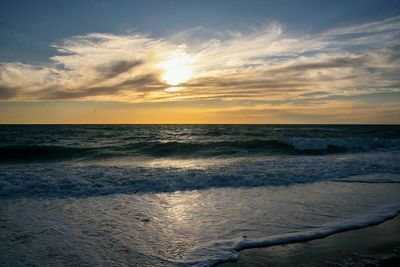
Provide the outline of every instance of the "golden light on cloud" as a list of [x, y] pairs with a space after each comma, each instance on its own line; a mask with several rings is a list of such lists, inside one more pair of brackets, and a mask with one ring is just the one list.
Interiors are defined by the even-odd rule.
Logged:
[[[164, 75], [163, 73], [162, 78], [168, 85], [175, 86], [187, 81], [192, 77], [193, 71], [191, 64], [192, 60], [188, 54], [176, 53], [171, 56], [168, 60], [160, 64], [161, 67], [164, 71]], [[176, 86], [168, 89], [172, 89], [169, 91], [179, 91], [181, 88], [178, 90], [172, 88], [179, 88], [177, 87]]]
[[164, 90], [167, 92], [177, 92], [183, 90], [183, 88], [181, 87], [170, 87]]
[[[399, 58], [396, 47], [400, 44], [396, 34], [400, 29], [400, 16], [381, 21], [347, 26], [304, 36], [292, 34], [277, 22], [241, 32], [233, 32], [222, 29], [192, 29], [160, 39], [154, 39], [145, 34], [135, 32], [121, 35], [102, 33], [90, 33], [78, 36], [73, 36], [52, 45], [58, 52], [45, 64], [33, 64], [17, 62], [0, 62], [0, 121], [4, 121], [5, 111], [1, 109], [5, 102], [20, 101], [46, 101], [53, 104], [53, 100], [76, 101], [105, 101], [122, 102], [147, 106], [163, 103], [199, 104], [196, 110], [204, 110], [203, 103], [216, 103], [224, 108], [238, 103], [245, 111], [239, 114], [248, 121], [251, 116], [269, 124], [273, 119], [266, 119], [266, 114], [247, 109], [252, 105], [274, 101], [288, 102], [297, 101], [309, 105], [314, 101], [325, 101], [333, 96], [345, 98], [378, 93], [398, 93]], [[177, 117], [182, 107], [174, 105], [178, 112], [164, 120], [147, 117], [149, 122], [193, 122], [190, 116]], [[216, 114], [219, 122], [229, 123], [228, 116], [230, 112]], [[385, 38], [391, 47], [383, 47], [377, 36]], [[215, 121], [203, 114], [202, 122]], [[280, 122], [293, 122], [284, 119], [282, 114]], [[336, 40], [336, 36], [348, 36], [347, 40], [340, 37]], [[347, 48], [360, 45], [358, 50]], [[232, 117], [233, 122], [241, 121]], [[338, 108], [331, 106], [333, 112]], [[278, 115], [279, 110], [272, 110]], [[301, 120], [297, 116], [295, 122]]]

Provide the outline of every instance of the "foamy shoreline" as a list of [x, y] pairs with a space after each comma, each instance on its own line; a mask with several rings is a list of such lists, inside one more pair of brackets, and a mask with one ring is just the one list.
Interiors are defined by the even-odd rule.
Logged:
[[400, 216], [396, 216], [378, 224], [367, 226], [363, 228], [337, 233], [322, 239], [315, 239], [310, 241], [260, 248], [253, 248], [240, 251], [238, 261], [236, 262], [227, 262], [215, 265], [219, 267], [255, 266], [275, 266], [279, 267], [300, 265], [304, 266], [377, 266], [388, 267], [397, 266], [400, 262]]

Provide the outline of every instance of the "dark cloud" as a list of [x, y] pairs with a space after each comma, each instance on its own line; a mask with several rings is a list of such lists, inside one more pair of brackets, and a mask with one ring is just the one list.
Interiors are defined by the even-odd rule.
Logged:
[[260, 77], [238, 77], [227, 76], [223, 77], [218, 77], [220, 78], [212, 77], [199, 79], [184, 85], [186, 87], [195, 89], [198, 88], [213, 91], [214, 93], [217, 88], [219, 93], [224, 91], [236, 94], [243, 89], [243, 93], [258, 93], [267, 89], [268, 89], [268, 92], [283, 92], [304, 91], [302, 88], [313, 85], [310, 81], [304, 78], [290, 79], [283, 80], [277, 79], [271, 79]]
[[327, 59], [326, 61], [320, 62], [297, 63], [276, 70], [277, 72], [281, 71], [288, 72], [294, 71], [295, 72], [302, 72], [312, 70], [317, 70], [335, 68], [356, 67], [362, 65], [366, 62], [366, 58], [359, 56], [361, 57], [343, 57]]
[[17, 95], [18, 88], [14, 87], [2, 86], [0, 86], [0, 99], [10, 99]]
[[123, 73], [130, 71], [131, 69], [141, 65], [144, 63], [140, 60], [132, 61], [119, 60], [121, 61], [116, 61], [106, 64], [101, 65], [96, 68], [99, 74], [99, 79], [104, 80], [110, 79], [118, 76]]
[[166, 84], [161, 82], [157, 77], [155, 74], [149, 74], [136, 78], [126, 80], [114, 86], [119, 87], [125, 87], [134, 88], [135, 91], [152, 91], [162, 89], [166, 87]]
[[111, 95], [116, 94], [123, 91], [128, 91], [145, 92], [157, 90], [164, 89], [166, 85], [162, 83], [152, 74], [148, 74], [132, 79], [126, 80], [122, 82], [115, 85], [109, 86], [95, 86], [78, 90], [74, 90], [51, 88], [47, 88], [39, 93], [42, 99], [70, 99], [93, 96], [106, 95]]

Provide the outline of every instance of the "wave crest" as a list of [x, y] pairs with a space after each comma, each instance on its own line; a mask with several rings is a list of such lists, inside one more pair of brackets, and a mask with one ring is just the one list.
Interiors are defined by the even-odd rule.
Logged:
[[378, 138], [368, 139], [354, 138], [350, 139], [328, 138], [283, 138], [281, 139], [266, 139], [215, 141], [201, 141], [179, 142], [175, 141], [163, 142], [142, 142], [130, 143], [119, 145], [92, 147], [54, 146], [44, 145], [27, 145], [5, 146], [0, 147], [0, 160], [3, 162], [26, 162], [49, 161], [57, 161], [79, 159], [88, 159], [90, 160], [104, 158], [142, 156], [155, 157], [180, 157], [201, 158], [227, 156], [236, 156], [240, 157], [250, 155], [319, 155], [336, 153], [361, 152], [379, 150], [400, 150], [400, 139], [392, 139]]

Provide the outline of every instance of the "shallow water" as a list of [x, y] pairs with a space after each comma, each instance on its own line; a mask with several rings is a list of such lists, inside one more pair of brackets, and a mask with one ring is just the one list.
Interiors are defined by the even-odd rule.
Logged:
[[[178, 265], [191, 266], [206, 266], [229, 259], [236, 259], [238, 252], [234, 249], [268, 244], [273, 238], [278, 244], [299, 238], [298, 234], [285, 236], [289, 233], [300, 233], [300, 240], [302, 236], [320, 231], [333, 223], [332, 233], [341, 230], [341, 227], [353, 227], [354, 222], [367, 225], [375, 220], [382, 221], [400, 210], [400, 184], [386, 184], [326, 182], [316, 182], [300, 185], [268, 187], [238, 188], [219, 188], [204, 190], [179, 191], [171, 193], [125, 194], [77, 198], [45, 199], [32, 198], [1, 200], [1, 241], [2, 262], [18, 266], [30, 265], [37, 266], [117, 265], [122, 266], [174, 266]], [[400, 176], [390, 177], [399, 181]]]

